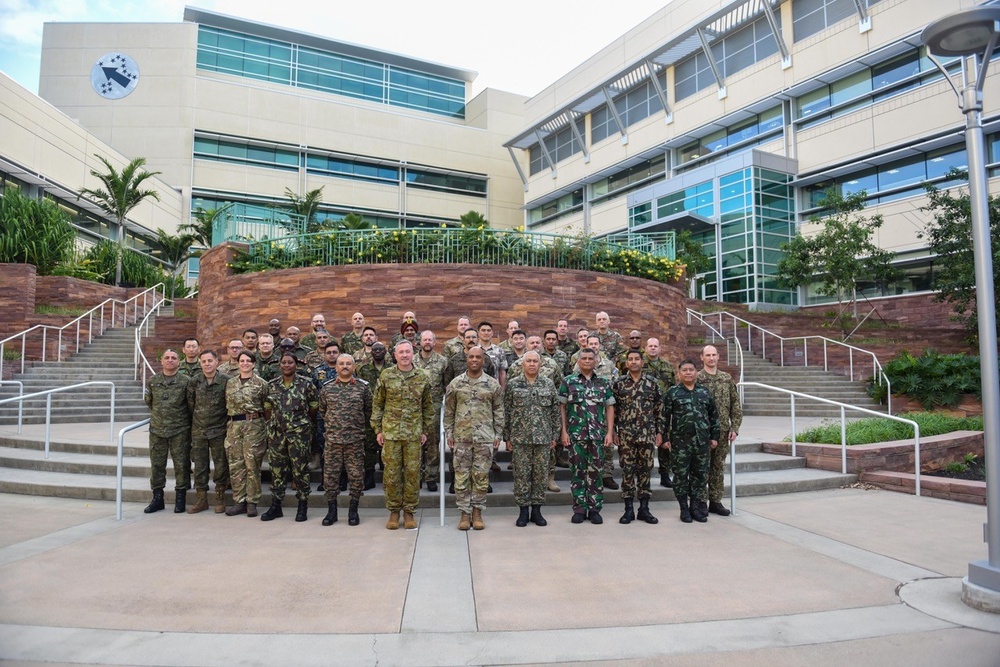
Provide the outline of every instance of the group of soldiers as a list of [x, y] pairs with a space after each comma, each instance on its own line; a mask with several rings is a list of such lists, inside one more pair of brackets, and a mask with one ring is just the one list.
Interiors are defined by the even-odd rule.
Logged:
[[[613, 453], [617, 447], [622, 473], [623, 522], [658, 523], [648, 508], [654, 452], [659, 462], [660, 485], [674, 488], [683, 522], [706, 521], [709, 513], [730, 514], [722, 503], [724, 464], [743, 417], [733, 378], [718, 368], [718, 351], [710, 345], [701, 350], [701, 370], [693, 359], [684, 359], [675, 370], [661, 355], [659, 340], [632, 330], [626, 338], [611, 328], [608, 313], [596, 313], [594, 330], [580, 328], [573, 339], [566, 319], [540, 335], [524, 332], [517, 321], [507, 322], [507, 340], [495, 344], [493, 323], [459, 317], [455, 335], [438, 352], [435, 333], [420, 330], [414, 312], [405, 312], [398, 332], [385, 344], [360, 312], [352, 315], [351, 330], [338, 340], [328, 332], [324, 315], [313, 315], [308, 335], [273, 318], [264, 334], [249, 328], [227, 344], [228, 362], [193, 338], [185, 340], [181, 353], [169, 348], [161, 356], [162, 370], [149, 382], [144, 396], [151, 409], [150, 444], [152, 499], [145, 512], [163, 510], [167, 455], [172, 457], [176, 484], [175, 513], [207, 511], [210, 469], [214, 465], [214, 512], [255, 517], [261, 496], [260, 467], [266, 453], [271, 471], [271, 506], [259, 516], [265, 522], [281, 517], [285, 491], [290, 483], [299, 502], [295, 521], [307, 521], [310, 469], [323, 469], [321, 485], [329, 508], [322, 525], [338, 522], [338, 493], [349, 489], [349, 525], [359, 525], [358, 502], [364, 491], [375, 487], [375, 465], [381, 465], [388, 529], [414, 528], [421, 484], [437, 492], [441, 431], [451, 452], [452, 484], [461, 530], [482, 530], [491, 471], [501, 470], [494, 458], [502, 443], [511, 451], [515, 500], [520, 510], [516, 526], [547, 525], [541, 511], [546, 492], [557, 492], [556, 467], [571, 468], [572, 523], [602, 523], [603, 488], [615, 489]], [[187, 507], [192, 465], [197, 500]], [[226, 491], [231, 488], [234, 501], [227, 508]]]

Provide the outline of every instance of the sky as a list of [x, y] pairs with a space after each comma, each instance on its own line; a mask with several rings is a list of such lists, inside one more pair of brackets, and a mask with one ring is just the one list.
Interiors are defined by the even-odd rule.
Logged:
[[409, 0], [369, 0], [360, 2], [284, 0], [130, 0], [0, 0], [0, 69], [32, 92], [37, 92], [42, 31], [44, 22], [181, 22], [185, 5], [328, 37], [478, 72], [472, 88], [473, 96], [488, 87], [526, 95], [534, 95], [665, 5], [671, 0], [629, 0], [614, 3], [603, 0]]

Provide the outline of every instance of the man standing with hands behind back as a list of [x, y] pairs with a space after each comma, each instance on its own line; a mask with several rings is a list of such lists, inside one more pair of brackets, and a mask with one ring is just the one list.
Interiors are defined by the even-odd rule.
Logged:
[[724, 489], [724, 475], [726, 458], [730, 453], [731, 444], [736, 438], [742, 422], [743, 414], [737, 387], [730, 374], [718, 369], [719, 353], [713, 345], [707, 345], [702, 349], [701, 358], [703, 369], [697, 374], [697, 382], [706, 387], [714, 398], [718, 414], [720, 432], [717, 447], [711, 449], [708, 479], [709, 512], [722, 516], [729, 516], [731, 512], [721, 503]]

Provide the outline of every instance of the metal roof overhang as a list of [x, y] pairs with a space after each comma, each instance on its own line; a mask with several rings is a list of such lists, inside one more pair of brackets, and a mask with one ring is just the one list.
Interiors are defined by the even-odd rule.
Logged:
[[692, 212], [682, 211], [662, 219], [630, 228], [629, 232], [647, 234], [647, 233], [671, 231], [698, 231], [713, 227], [714, 223], [711, 219]]

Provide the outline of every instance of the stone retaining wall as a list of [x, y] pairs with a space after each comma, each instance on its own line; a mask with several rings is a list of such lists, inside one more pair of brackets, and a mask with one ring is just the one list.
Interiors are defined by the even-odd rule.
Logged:
[[[936, 477], [922, 473], [921, 478], [921, 495], [925, 496], [982, 505], [986, 505], [986, 486], [985, 482]], [[907, 473], [888, 471], [863, 472], [858, 478], [863, 482], [874, 485], [887, 490], [915, 494], [915, 474]]]

